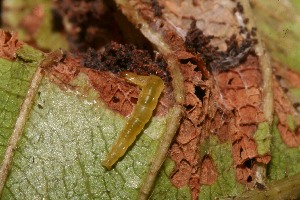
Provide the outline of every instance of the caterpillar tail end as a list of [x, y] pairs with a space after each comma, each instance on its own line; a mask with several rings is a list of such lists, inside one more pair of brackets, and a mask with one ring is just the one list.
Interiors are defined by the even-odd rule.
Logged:
[[104, 159], [101, 163], [103, 167], [104, 167], [108, 170], [111, 170], [112, 169], [112, 165], [114, 164], [110, 163], [111, 162], [107, 159]]

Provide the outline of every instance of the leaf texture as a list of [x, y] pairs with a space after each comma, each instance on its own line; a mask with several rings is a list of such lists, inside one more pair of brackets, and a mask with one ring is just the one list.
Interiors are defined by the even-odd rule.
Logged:
[[[300, 168], [300, 116], [300, 77], [297, 66], [298, 22], [291, 26], [289, 19], [298, 15], [295, 0], [284, 6], [282, 2], [236, 1], [165, 1], [115, 0], [112, 5], [101, 1], [83, 1], [68, 9], [67, 5], [75, 2], [65, 0], [54, 4], [60, 15], [65, 14], [63, 23], [72, 50], [82, 53], [76, 56], [68, 54], [59, 60], [52, 60], [45, 66], [41, 65], [46, 55], [35, 49], [17, 42], [16, 35], [3, 32], [0, 36], [0, 159], [1, 163], [0, 184], [2, 188], [1, 199], [177, 199], [256, 198], [255, 194], [247, 191], [248, 187], [259, 192], [259, 197], [284, 198], [288, 196], [288, 190], [297, 191]], [[145, 74], [163, 75], [166, 87], [155, 113], [134, 144], [110, 172], [100, 164], [126, 122], [140, 91], [137, 87], [122, 80], [119, 73], [127, 70]], [[14, 0], [4, 2], [4, 7], [10, 11], [4, 14], [4, 21], [7, 26], [20, 30], [20, 37], [46, 50], [53, 49], [66, 44], [65, 38], [50, 27], [50, 1], [41, 1], [39, 5]], [[278, 19], [271, 11], [277, 9], [282, 13], [288, 8], [294, 8], [288, 15]], [[144, 49], [139, 49], [133, 45], [123, 45], [116, 42], [107, 44], [107, 40], [134, 42], [136, 35], [136, 44]], [[95, 23], [108, 18], [114, 18], [109, 25], [102, 23], [96, 28]], [[35, 26], [28, 30], [27, 22], [34, 18]], [[97, 49], [84, 52], [91, 43]], [[27, 8], [19, 13], [17, 3]], [[99, 30], [106, 34], [105, 39], [97, 35]], [[254, 16], [257, 22], [258, 30], [256, 36]], [[95, 5], [99, 6], [91, 14], [90, 9]], [[263, 40], [267, 45], [268, 52], [264, 49]], [[94, 39], [88, 40], [89, 35]]]
[[[3, 199], [14, 198], [18, 199], [22, 198], [29, 199], [33, 198], [66, 199], [75, 198], [92, 199], [96, 198], [105, 199], [113, 199], [121, 196], [125, 199], [131, 199], [136, 197], [146, 174], [160, 138], [165, 131], [166, 117], [153, 118], [134, 145], [123, 159], [116, 166], [112, 171], [107, 171], [101, 166], [101, 161], [125, 123], [125, 118], [109, 110], [103, 103], [99, 102], [97, 94], [88, 83], [86, 75], [80, 74], [71, 84], [75, 87], [88, 89], [85, 97], [74, 91], [63, 90], [45, 76], [36, 94], [33, 106], [25, 126], [24, 131], [16, 148], [9, 175], [2, 194]], [[18, 61], [5, 61], [8, 66], [19, 64]], [[16, 65], [25, 68], [30, 68], [32, 65]], [[36, 50], [33, 54], [40, 54]], [[20, 57], [27, 57], [20, 53]], [[39, 66], [36, 61], [34, 67]], [[21, 50], [27, 52], [25, 48]], [[21, 83], [16, 80], [16, 84]]]

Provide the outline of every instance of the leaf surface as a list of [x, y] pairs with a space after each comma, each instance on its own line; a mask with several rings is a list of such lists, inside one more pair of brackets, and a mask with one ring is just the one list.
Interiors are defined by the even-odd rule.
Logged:
[[[17, 60], [19, 61], [13, 62], [9, 61], [5, 59], [0, 59], [1, 68], [0, 69], [0, 82], [1, 88], [0, 92], [1, 104], [1, 119], [0, 117], [1, 125], [1, 136], [0, 157], [2, 161], [4, 157], [4, 153], [16, 122], [19, 112], [19, 110], [28, 90], [29, 90], [30, 84], [37, 66], [42, 57], [41, 53], [36, 52], [34, 58], [24, 57]], [[28, 62], [24, 62], [23, 58], [24, 59], [28, 59]]]
[[[153, 118], [134, 145], [110, 172], [102, 167], [101, 162], [125, 123], [127, 119], [107, 108], [99, 99], [99, 94], [89, 85], [87, 76], [81, 73], [72, 81], [71, 86], [78, 88], [76, 91], [64, 90], [54, 83], [50, 81], [47, 75], [43, 79], [34, 99], [33, 106], [31, 110], [22, 135], [17, 145], [13, 159], [9, 175], [2, 194], [2, 199], [13, 198], [18, 199], [22, 198], [29, 199], [33, 198], [66, 199], [75, 198], [92, 199], [96, 198], [111, 199], [122, 197], [126, 199], [133, 199], [137, 197], [139, 189], [143, 183], [161, 135], [165, 132], [166, 120], [167, 116]], [[37, 60], [27, 63], [17, 60], [12, 62], [3, 60], [9, 72], [12, 66], [30, 70], [31, 74], [27, 74], [28, 79], [22, 93], [10, 90], [12, 94], [19, 93], [23, 98], [30, 84], [30, 80], [38, 64]], [[18, 56], [28, 60], [33, 59], [28, 55], [23, 55], [22, 52], [32, 51], [29, 49], [20, 49]], [[14, 84], [22, 85], [19, 80], [23, 79], [24, 73], [13, 79], [9, 78]], [[17, 95], [7, 96], [9, 103]], [[39, 51], [33, 51], [31, 55], [40, 55]], [[2, 110], [9, 110], [8, 103]], [[19, 107], [23, 99], [19, 97]], [[18, 108], [13, 115], [18, 116]], [[85, 96], [79, 92], [85, 90]], [[7, 140], [2, 140], [3, 144], [7, 144]], [[14, 123], [12, 127], [6, 132], [10, 133]]]
[[[78, 70], [70, 80], [61, 70], [57, 72], [46, 69], [41, 73], [37, 73], [43, 56], [39, 51], [25, 46], [18, 50], [14, 60], [0, 59], [0, 66], [1, 137], [0, 156], [2, 163], [9, 162], [9, 171], [1, 170], [0, 175], [8, 178], [0, 180], [5, 183], [1, 199], [41, 199], [132, 199], [141, 198], [141, 191], [151, 199], [206, 199], [242, 197], [247, 188], [260, 188], [262, 196], [269, 191], [276, 197], [282, 194], [268, 190], [268, 186], [276, 188], [276, 181], [287, 177], [291, 178], [291, 191], [297, 191], [300, 159], [299, 155], [300, 133], [299, 100], [300, 77], [297, 66], [298, 45], [298, 24], [293, 25], [286, 22], [297, 15], [298, 6], [288, 15], [276, 21], [270, 20], [270, 10], [279, 8], [280, 13], [286, 12], [286, 7], [277, 2], [264, 2], [251, 1], [254, 14], [258, 23], [258, 31], [266, 43], [271, 56], [275, 61], [271, 63], [259, 38], [255, 56], [249, 54], [240, 64], [222, 71], [208, 71], [208, 59], [204, 63], [201, 56], [206, 56], [200, 43], [202, 34], [215, 36], [204, 49], [216, 47], [225, 52], [229, 45], [229, 39], [234, 34], [238, 34], [236, 41], [242, 42], [243, 36], [240, 32], [240, 26], [245, 26], [248, 16], [250, 22], [247, 26], [251, 28], [253, 17], [248, 13], [249, 5], [244, 13], [232, 12], [240, 5], [230, 1], [157, 1], [164, 8], [162, 17], [156, 17], [149, 2], [116, 0], [116, 4], [123, 14], [165, 58], [171, 78], [171, 82], [176, 105], [172, 107], [162, 116], [154, 116], [131, 148], [110, 172], [101, 167], [101, 161], [110, 148], [127, 119], [106, 104], [95, 85], [100, 72], [92, 82], [87, 71], [91, 69]], [[19, 133], [17, 146], [11, 146], [11, 141], [17, 141], [12, 136], [28, 95], [32, 89], [32, 81], [38, 74], [42, 79], [32, 101], [27, 106], [26, 122]], [[56, 35], [47, 41], [48, 36], [52, 35], [50, 24], [44, 26], [47, 33], [43, 36], [37, 31], [35, 36], [43, 42], [38, 45], [48, 49], [57, 48], [51, 44]], [[199, 52], [189, 52], [186, 48], [187, 35], [197, 32], [195, 45], [200, 45]], [[17, 27], [24, 13], [14, 19], [12, 14], [8, 13], [7, 22]], [[279, 191], [283, 190], [282, 195], [287, 195], [289, 188], [283, 179], [283, 185], [278, 184]], [[7, 147], [11, 147], [14, 153], [12, 157], [7, 156]], [[219, 62], [235, 60], [230, 54]], [[9, 4], [14, 12], [17, 0]], [[49, 22], [49, 7], [46, 7], [47, 15], [45, 19]], [[122, 91], [121, 87], [115, 82], [116, 88]], [[128, 54], [117, 54], [123, 56], [127, 58]], [[193, 20], [197, 26], [192, 28]], [[245, 6], [250, 2], [244, 0]], [[130, 90], [132, 86], [124, 85]], [[248, 193], [254, 198], [255, 194]], [[100, 84], [107, 84], [104, 80]]]

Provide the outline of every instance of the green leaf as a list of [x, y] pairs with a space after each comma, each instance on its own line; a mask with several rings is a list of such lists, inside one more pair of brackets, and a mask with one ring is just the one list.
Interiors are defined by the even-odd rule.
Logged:
[[[112, 171], [106, 171], [101, 165], [101, 161], [112, 144], [125, 122], [123, 118], [104, 107], [97, 106], [95, 102], [86, 100], [78, 97], [75, 93], [68, 93], [61, 91], [58, 87], [47, 80], [44, 80], [38, 92], [35, 104], [25, 128], [24, 134], [18, 146], [16, 154], [14, 158], [10, 176], [3, 194], [3, 198], [12, 194], [18, 198], [50, 198], [69, 199], [77, 196], [83, 198], [116, 198], [121, 196], [125, 198], [134, 198], [137, 194], [137, 190], [142, 182], [152, 155], [155, 150], [158, 137], [151, 137], [147, 133], [153, 131], [153, 127], [157, 128], [156, 123], [161, 123], [163, 119], [153, 120], [149, 127], [123, 159], [117, 165]], [[157, 135], [164, 130], [155, 129]]]
[[211, 155], [212, 159], [215, 163], [216, 167], [218, 171], [218, 177], [216, 181], [211, 185], [204, 185], [200, 187], [201, 193], [200, 191], [199, 199], [214, 199], [220, 197], [232, 196], [236, 196], [244, 191], [244, 186], [236, 181], [235, 172], [232, 166], [233, 162], [231, 151], [231, 144], [227, 143], [221, 143], [216, 136], [210, 136], [206, 143], [206, 146], [203, 146], [201, 152], [209, 152], [209, 155]]
[[[29, 90], [30, 84], [37, 66], [39, 62], [42, 58], [42, 56], [39, 52], [35, 51], [35, 56], [30, 57], [30, 56], [26, 54], [18, 54], [19, 58], [14, 62], [13, 62], [0, 58], [0, 103], [1, 101], [0, 108], [1, 112], [0, 119], [0, 132], [1, 136], [0, 143], [0, 160], [3, 160], [4, 153], [11, 135], [19, 113], [19, 109], [28, 90]], [[28, 53], [33, 49], [28, 47]], [[22, 60], [24, 59], [29, 59], [26, 61]]]
[[284, 2], [285, 1], [252, 1], [254, 16], [255, 14], [258, 30], [261, 34], [268, 49], [274, 59], [278, 60], [282, 63], [295, 70], [299, 72], [300, 54], [300, 46], [298, 41], [300, 41], [300, 32], [299, 11], [300, 3], [296, 0]]
[[173, 186], [169, 178], [174, 168], [174, 163], [171, 159], [167, 159], [162, 167], [162, 168], [159, 174], [154, 188], [152, 193], [150, 197], [150, 199], [176, 199], [180, 200], [191, 199], [190, 189], [186, 186], [183, 187], [178, 189]]
[[275, 118], [273, 126], [272, 135], [273, 135], [272, 140], [271, 150], [272, 158], [270, 163], [268, 167], [268, 175], [271, 181], [272, 180], [279, 180], [293, 175], [299, 173], [300, 165], [300, 148], [299, 146], [295, 148], [288, 147], [282, 140], [278, 128], [277, 130], [278, 118]]
[[293, 101], [300, 101], [300, 88], [289, 88], [289, 92], [291, 93], [291, 97]]
[[[101, 164], [102, 160], [126, 122], [125, 118], [107, 108], [99, 99], [99, 94], [89, 85], [87, 75], [80, 73], [70, 84], [77, 88], [76, 91], [66, 90], [57, 85], [46, 76], [43, 79], [35, 96], [34, 101], [25, 125], [24, 130], [16, 147], [11, 166], [9, 175], [2, 192], [2, 199], [39, 199], [43, 198], [52, 199], [70, 199], [74, 198], [91, 199], [116, 199], [121, 197], [125, 199], [134, 199], [138, 197], [140, 187], [146, 182], [145, 178], [148, 173], [149, 168], [161, 137], [166, 130], [166, 119], [171, 116], [154, 117], [141, 134], [133, 146], [111, 171], [107, 171]], [[18, 51], [18, 59], [13, 62], [2, 60], [1, 75], [5, 81], [0, 85], [7, 86], [3, 93], [7, 95], [5, 102], [13, 102], [16, 98], [16, 104], [4, 104], [2, 111], [8, 113], [14, 107], [14, 121], [11, 115], [4, 113], [2, 123], [11, 125], [6, 131], [6, 136], [0, 141], [3, 145], [2, 152], [2, 162], [8, 140], [13, 130], [15, 121], [18, 116], [20, 107], [27, 91], [30, 87], [30, 81], [42, 57], [40, 53], [26, 46]], [[177, 191], [175, 187], [169, 184], [160, 186]], [[188, 189], [183, 195], [188, 195]], [[16, 92], [13, 88], [18, 88]], [[6, 172], [1, 171], [2, 175]]]
[[259, 124], [257, 129], [254, 135], [254, 139], [256, 140], [257, 146], [257, 150], [259, 155], [264, 155], [269, 152], [270, 152], [271, 135], [270, 133], [269, 126], [267, 122], [263, 122]]
[[[1, 195], [1, 199], [116, 199], [136, 199], [139, 195], [140, 188], [147, 183], [146, 177], [151, 173], [150, 166], [155, 158], [156, 152], [163, 135], [168, 128], [168, 119], [172, 118], [171, 111], [164, 117], [154, 117], [132, 147], [111, 171], [106, 171], [101, 165], [101, 161], [126, 122], [125, 118], [107, 108], [104, 103], [100, 101], [98, 93], [90, 86], [86, 75], [81, 73], [71, 84], [76, 90], [68, 90], [52, 81], [47, 76], [42, 79], [38, 91], [34, 92], [33, 105], [28, 104], [27, 108], [30, 112], [25, 115], [26, 123], [20, 132], [18, 145], [11, 148], [15, 151], [13, 157], [5, 157], [11, 140], [17, 141], [11, 136], [14, 130], [28, 92], [32, 89], [31, 82], [37, 74], [39, 62], [43, 59], [43, 55], [38, 51], [26, 46], [17, 52], [17, 58], [14, 62], [0, 59], [0, 73], [1, 137], [0, 156], [2, 163], [11, 162], [9, 174], [4, 170], [0, 172], [1, 177], [8, 175]], [[215, 182], [211, 185], [200, 185], [200, 199], [209, 199], [240, 196], [246, 186], [237, 182], [232, 159], [232, 144], [220, 141], [214, 136], [210, 136], [200, 149], [201, 158], [207, 153], [213, 161], [217, 170], [218, 176]], [[276, 118], [272, 131], [273, 137], [269, 137], [270, 128], [266, 122], [260, 124], [254, 136], [259, 154], [263, 155], [271, 150], [271, 162], [268, 166], [268, 181], [277, 180], [298, 173], [300, 168], [299, 147], [295, 148], [287, 147], [282, 140], [276, 126], [278, 122]], [[298, 41], [298, 21], [295, 27], [288, 28], [294, 24], [272, 22], [270, 28], [268, 23], [270, 18], [258, 20], [264, 25], [258, 28], [265, 34], [265, 38], [274, 57], [293, 67], [298, 63]], [[173, 161], [167, 159], [160, 172], [150, 199], [191, 199], [190, 189], [186, 186], [178, 189], [173, 186], [170, 180], [174, 167]], [[45, 48], [57, 48], [56, 44], [64, 44], [56, 41], [56, 35], [52, 34], [50, 25], [46, 23], [42, 26], [46, 33], [38, 32], [37, 40], [38, 46]], [[184, 99], [184, 95], [180, 78], [179, 62], [169, 55], [170, 66], [178, 68], [173, 79], [178, 100]], [[13, 8], [13, 12], [4, 13], [6, 18], [16, 30], [18, 24], [29, 10], [17, 12]], [[11, 1], [5, 0], [6, 5], [19, 5], [32, 9], [36, 2], [15, 0]], [[288, 119], [288, 125], [291, 130], [296, 130], [296, 121], [291, 114]], [[162, 52], [167, 54], [169, 49], [163, 49], [168, 43], [157, 42], [157, 46], [161, 45]], [[297, 16], [293, 10], [284, 20], [294, 22], [289, 16]], [[292, 41], [282, 38], [281, 29], [289, 31], [284, 32]], [[148, 32], [148, 37], [161, 36], [156, 32]], [[276, 6], [267, 5], [267, 9], [276, 10]], [[20, 35], [26, 38], [26, 33], [21, 31]], [[140, 26], [147, 32], [147, 26]], [[293, 94], [298, 97], [297, 88]], [[46, 13], [51, 11], [47, 6]], [[287, 12], [280, 9], [280, 13]], [[44, 1], [48, 5], [50, 1]]]

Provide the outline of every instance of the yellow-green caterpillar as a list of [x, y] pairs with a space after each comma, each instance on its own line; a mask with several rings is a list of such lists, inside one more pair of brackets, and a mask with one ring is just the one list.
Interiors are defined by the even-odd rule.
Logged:
[[122, 74], [127, 81], [137, 85], [143, 90], [140, 92], [138, 100], [132, 114], [116, 140], [113, 145], [111, 149], [106, 156], [106, 158], [102, 161], [102, 165], [109, 169], [113, 166], [118, 159], [124, 155], [126, 151], [132, 144], [135, 140], [137, 136], [142, 130], [147, 122], [149, 121], [156, 106], [158, 102], [158, 99], [164, 88], [164, 82], [160, 77], [152, 75], [148, 76], [142, 76], [132, 73], [127, 72]]

